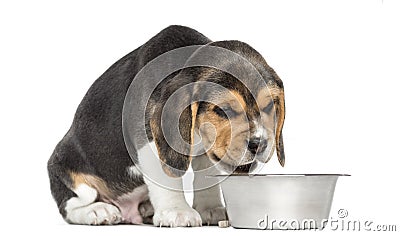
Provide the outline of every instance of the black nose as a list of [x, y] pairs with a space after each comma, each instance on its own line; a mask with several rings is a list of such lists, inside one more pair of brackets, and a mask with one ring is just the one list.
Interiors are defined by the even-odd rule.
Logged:
[[248, 149], [252, 154], [261, 153], [266, 150], [267, 144], [267, 140], [258, 138], [251, 138], [248, 142]]

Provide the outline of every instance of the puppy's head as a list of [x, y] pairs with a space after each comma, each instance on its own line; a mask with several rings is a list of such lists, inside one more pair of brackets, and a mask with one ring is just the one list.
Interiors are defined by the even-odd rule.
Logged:
[[[230, 88], [224, 91], [210, 91], [207, 95], [207, 102], [199, 102], [195, 130], [200, 137], [209, 158], [215, 163], [219, 163], [221, 167], [228, 171], [243, 172], [248, 172], [250, 168], [255, 160], [261, 160], [266, 163], [272, 155], [275, 147], [278, 151], [279, 163], [284, 166], [284, 155], [282, 138], [281, 134], [284, 116], [284, 111], [283, 90], [276, 86], [271, 88], [265, 87], [260, 87], [254, 97], [241, 83], [233, 78], [229, 78], [229, 83], [235, 83], [235, 88]], [[275, 129], [277, 133], [275, 136]]]
[[[184, 174], [188, 167], [193, 154], [194, 136], [200, 137], [200, 141], [205, 153], [211, 161], [228, 171], [248, 172], [255, 160], [268, 161], [276, 148], [280, 164], [284, 167], [285, 159], [282, 135], [282, 131], [285, 115], [284, 92], [282, 82], [270, 66], [265, 61], [259, 53], [245, 43], [234, 41], [215, 42], [209, 45], [227, 49], [245, 59], [257, 72], [260, 76], [258, 77], [251, 73], [247, 74], [245, 65], [229, 58], [220, 58], [221, 67], [238, 71], [245, 77], [245, 81], [240, 80], [227, 71], [216, 68], [201, 66], [186, 68], [169, 81], [163, 94], [163, 100], [170, 99], [170, 103], [174, 104], [178, 107], [186, 107], [180, 111], [176, 111], [179, 115], [178, 129], [181, 137], [180, 141], [175, 143], [164, 136], [166, 132], [173, 133], [174, 129], [170, 127], [162, 130], [162, 122], [166, 123], [170, 120], [174, 120], [174, 112], [168, 112], [170, 116], [155, 115], [151, 127], [163, 165], [164, 171], [171, 176], [180, 176]], [[172, 96], [177, 90], [181, 90], [179, 96]], [[162, 104], [156, 114], [163, 113]], [[182, 141], [190, 145], [184, 145]], [[193, 83], [193, 86], [186, 86]]]

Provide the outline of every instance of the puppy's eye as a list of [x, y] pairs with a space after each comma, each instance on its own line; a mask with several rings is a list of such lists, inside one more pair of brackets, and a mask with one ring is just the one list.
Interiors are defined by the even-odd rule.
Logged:
[[270, 113], [272, 110], [274, 106], [274, 102], [272, 101], [263, 109], [263, 113], [264, 112], [268, 114], [270, 114]]
[[237, 115], [237, 112], [232, 109], [231, 107], [227, 106], [222, 107], [216, 106], [213, 109], [214, 112], [219, 116], [226, 119], [229, 117], [233, 117]]

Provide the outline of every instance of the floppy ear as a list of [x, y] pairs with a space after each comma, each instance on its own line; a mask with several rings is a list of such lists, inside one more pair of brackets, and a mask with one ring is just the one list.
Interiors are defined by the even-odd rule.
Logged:
[[276, 145], [276, 149], [279, 162], [282, 167], [284, 167], [285, 163], [285, 157], [283, 140], [282, 131], [285, 118], [285, 104], [283, 88], [281, 92], [277, 97], [277, 99], [275, 102], [276, 115], [277, 121], [276, 134], [275, 139]]
[[[197, 111], [197, 103], [192, 103], [192, 96], [193, 92], [191, 86], [184, 86], [191, 82], [181, 76], [179, 75], [163, 86], [164, 88], [161, 94], [160, 103], [156, 105], [153, 115], [150, 119], [150, 128], [156, 145], [163, 170], [169, 177], [180, 177], [184, 175], [190, 165], [191, 159], [191, 148], [193, 144], [194, 127]], [[174, 93], [178, 90], [180, 91], [177, 97]]]

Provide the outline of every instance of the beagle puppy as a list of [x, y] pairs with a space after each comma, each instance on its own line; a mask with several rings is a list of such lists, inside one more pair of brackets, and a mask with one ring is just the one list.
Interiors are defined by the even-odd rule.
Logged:
[[[214, 225], [227, 218], [218, 183], [205, 176], [223, 171], [230, 173], [251, 171], [260, 163], [267, 163], [276, 147], [279, 162], [283, 167], [285, 160], [282, 132], [285, 115], [283, 82], [258, 52], [245, 43], [237, 41], [222, 41], [214, 42], [195, 30], [181, 26], [169, 26], [144, 44], [115, 63], [91, 86], [79, 106], [70, 129], [57, 145], [48, 162], [48, 170], [51, 192], [64, 219], [67, 223], [92, 225], [125, 223], [130, 224], [152, 223], [157, 226], [169, 227]], [[175, 61], [181, 61], [188, 65], [168, 74], [152, 89], [148, 85], [155, 81], [148, 75], [162, 67], [169, 68]], [[189, 169], [193, 170], [194, 176], [193, 183], [194, 197], [192, 208], [185, 200], [182, 179], [187, 174]], [[194, 55], [201, 55], [219, 65], [199, 64]], [[177, 57], [166, 56], [183, 48], [191, 49]], [[204, 53], [210, 48], [228, 53], [221, 56], [213, 51]], [[138, 132], [136, 126], [143, 120], [144, 133]], [[134, 91], [130, 88], [134, 82], [138, 85]], [[174, 130], [171, 121], [178, 122]], [[178, 138], [187, 145], [179, 145]], [[145, 79], [135, 80], [141, 74]], [[148, 93], [150, 99], [142, 99]], [[152, 62], [159, 62], [153, 67]]]

